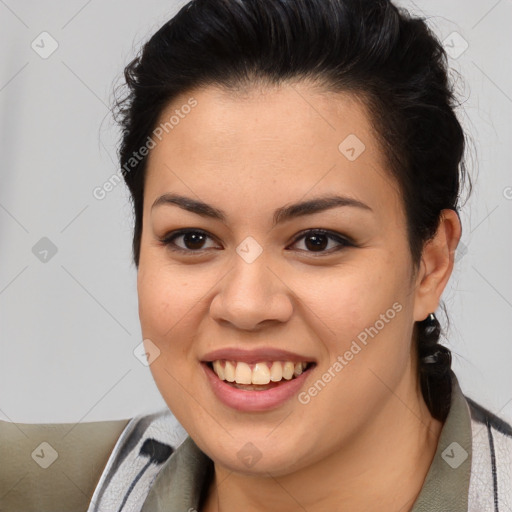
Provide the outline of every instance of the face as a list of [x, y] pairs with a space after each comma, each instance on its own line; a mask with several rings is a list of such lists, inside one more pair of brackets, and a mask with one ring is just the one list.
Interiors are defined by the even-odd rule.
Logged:
[[[149, 367], [165, 402], [198, 446], [217, 463], [238, 472], [285, 474], [315, 462], [344, 447], [379, 415], [411, 368], [411, 340], [414, 317], [413, 269], [406, 233], [406, 221], [397, 185], [388, 173], [364, 106], [349, 94], [326, 94], [300, 83], [272, 89], [254, 89], [238, 97], [213, 87], [198, 89], [175, 100], [160, 116], [164, 123], [179, 109], [179, 121], [160, 139], [149, 155], [144, 196], [143, 226], [138, 274], [139, 314], [147, 352], [158, 355]], [[192, 96], [197, 103], [192, 109], [183, 108]], [[190, 198], [181, 206], [171, 195]], [[298, 203], [309, 203], [309, 208], [289, 208]], [[337, 196], [343, 200], [319, 202]]]

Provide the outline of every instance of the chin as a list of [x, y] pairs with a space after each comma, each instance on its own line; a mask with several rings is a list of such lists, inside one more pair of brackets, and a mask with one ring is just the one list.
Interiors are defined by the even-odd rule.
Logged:
[[[231, 471], [248, 475], [268, 476], [269, 472], [273, 476], [282, 476], [290, 473], [295, 470], [308, 464], [307, 459], [311, 459], [307, 454], [307, 446], [297, 441], [287, 432], [283, 430], [281, 438], [277, 436], [269, 437], [270, 429], [266, 428], [264, 432], [252, 434], [241, 427], [239, 432], [232, 431], [233, 438], [224, 431], [218, 435], [196, 438], [191, 435], [200, 449], [208, 455], [215, 463], [227, 468]], [[301, 452], [296, 451], [298, 446], [302, 448]], [[310, 451], [315, 452], [313, 445]]]

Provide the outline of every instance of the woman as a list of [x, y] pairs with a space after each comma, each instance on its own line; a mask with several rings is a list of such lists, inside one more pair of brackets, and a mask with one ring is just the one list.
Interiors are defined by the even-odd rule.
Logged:
[[[454, 254], [462, 232], [458, 213], [462, 185], [467, 177], [463, 160], [465, 136], [456, 116], [443, 47], [421, 19], [413, 18], [387, 0], [192, 0], [151, 38], [125, 72], [129, 92], [119, 103], [118, 118], [123, 130], [119, 160], [134, 203], [133, 255], [138, 271], [139, 315], [150, 368], [160, 392], [186, 434], [167, 444], [144, 432], [120, 439], [116, 454], [129, 444], [134, 461], [148, 461], [119, 496], [119, 510], [142, 503], [142, 511], [193, 510], [207, 512], [296, 510], [405, 511], [505, 510], [511, 503], [512, 427], [463, 395], [452, 370], [450, 350], [439, 344], [441, 328], [435, 314], [454, 265]], [[106, 472], [114, 476], [120, 467], [111, 463]], [[171, 415], [145, 421], [165, 423]], [[93, 499], [99, 507], [103, 495], [98, 491]], [[135, 491], [143, 473], [148, 480]]]

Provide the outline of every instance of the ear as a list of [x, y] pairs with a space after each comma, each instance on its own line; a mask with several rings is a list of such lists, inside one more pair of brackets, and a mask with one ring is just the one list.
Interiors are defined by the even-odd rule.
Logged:
[[429, 314], [435, 312], [438, 307], [442, 293], [451, 275], [453, 269], [455, 252], [461, 236], [461, 224], [456, 211], [451, 209], [444, 209], [441, 213], [439, 225], [435, 237], [424, 245], [415, 287], [414, 320], [419, 321], [426, 319]]

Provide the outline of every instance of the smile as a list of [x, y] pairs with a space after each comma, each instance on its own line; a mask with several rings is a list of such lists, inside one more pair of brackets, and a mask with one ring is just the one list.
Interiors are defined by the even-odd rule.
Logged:
[[268, 389], [267, 385], [271, 383], [278, 383], [284, 380], [288, 381], [301, 375], [312, 363], [305, 362], [277, 361], [263, 361], [252, 364], [240, 361], [220, 360], [216, 360], [210, 363], [211, 367], [217, 376], [223, 381], [230, 383], [234, 383], [240, 389], [245, 389], [258, 390]]
[[305, 385], [306, 381], [316, 365], [315, 362], [270, 361], [252, 362], [237, 361], [232, 359], [215, 359], [208, 361], [203, 361], [201, 366], [204, 370], [207, 383], [214, 396], [225, 405], [233, 409], [243, 412], [261, 412], [271, 410], [283, 405], [297, 395]]

